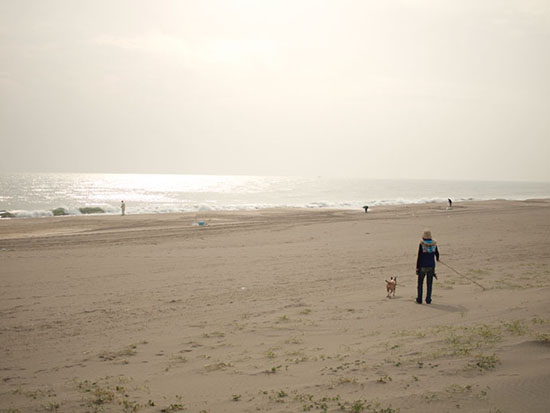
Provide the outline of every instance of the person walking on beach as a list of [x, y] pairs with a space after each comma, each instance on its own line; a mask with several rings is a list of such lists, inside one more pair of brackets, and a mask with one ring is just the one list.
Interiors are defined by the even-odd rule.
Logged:
[[429, 305], [431, 302], [432, 286], [434, 277], [437, 279], [435, 272], [435, 260], [439, 261], [439, 252], [436, 241], [432, 237], [431, 230], [425, 230], [423, 234], [422, 239], [419, 245], [416, 267], [416, 273], [418, 277], [417, 296], [416, 302], [422, 305], [423, 288], [424, 278], [426, 278], [427, 284], [426, 298], [425, 301]]
[[449, 209], [452, 209], [452, 201], [449, 197], [448, 199], [448, 205]]
[[125, 203], [122, 199], [121, 204], [121, 215], [123, 216], [125, 215], [125, 211], [126, 207]]

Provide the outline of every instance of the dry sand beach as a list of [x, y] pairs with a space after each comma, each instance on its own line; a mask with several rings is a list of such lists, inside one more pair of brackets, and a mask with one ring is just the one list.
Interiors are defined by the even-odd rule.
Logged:
[[[201, 217], [209, 223], [204, 227], [191, 226], [194, 214], [139, 215], [117, 216], [94, 216], [0, 220], [0, 412], [54, 411], [65, 412], [103, 411], [274, 412], [328, 411], [369, 412], [547, 412], [550, 408], [550, 200], [458, 203], [449, 211], [444, 204], [376, 208], [369, 212], [333, 210], [268, 210], [249, 212], [209, 213]], [[416, 254], [422, 230], [429, 227], [438, 241], [443, 264], [438, 264], [432, 305], [416, 305]], [[384, 280], [398, 276], [396, 298], [387, 299]]]

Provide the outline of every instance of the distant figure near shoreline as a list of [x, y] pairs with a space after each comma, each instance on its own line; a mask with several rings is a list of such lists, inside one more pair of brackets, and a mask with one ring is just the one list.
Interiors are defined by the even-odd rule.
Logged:
[[448, 199], [449, 209], [452, 209], [452, 201], [449, 197]]
[[366, 214], [368, 212], [368, 208], [370, 207], [367, 206], [363, 206], [363, 207], [365, 211]]
[[121, 215], [123, 216], [125, 215], [125, 211], [126, 207], [125, 203], [122, 199], [121, 204]]

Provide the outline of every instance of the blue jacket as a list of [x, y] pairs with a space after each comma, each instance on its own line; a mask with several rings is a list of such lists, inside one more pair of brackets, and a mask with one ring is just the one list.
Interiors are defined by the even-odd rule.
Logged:
[[436, 242], [430, 239], [423, 239], [419, 245], [417, 261], [416, 268], [417, 272], [421, 267], [428, 267], [435, 268], [435, 259], [439, 260], [439, 253], [438, 248]]

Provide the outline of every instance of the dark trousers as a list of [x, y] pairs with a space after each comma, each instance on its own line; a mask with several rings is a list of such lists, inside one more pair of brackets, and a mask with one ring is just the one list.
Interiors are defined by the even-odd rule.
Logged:
[[422, 303], [423, 288], [424, 278], [426, 277], [427, 282], [426, 303], [431, 303], [432, 286], [433, 282], [434, 274], [434, 267], [423, 267], [419, 269], [418, 278], [418, 284], [417, 291], [418, 289], [417, 300], [418, 303]]

